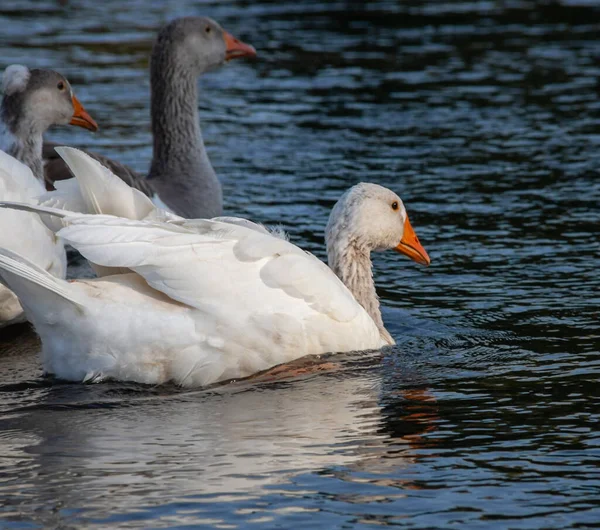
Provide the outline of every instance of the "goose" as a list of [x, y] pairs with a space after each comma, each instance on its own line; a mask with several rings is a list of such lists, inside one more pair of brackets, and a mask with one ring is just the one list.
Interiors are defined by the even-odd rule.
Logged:
[[[221, 185], [211, 164], [205, 148], [199, 123], [197, 78], [207, 71], [233, 59], [256, 56], [256, 51], [253, 47], [240, 41], [227, 32], [215, 21], [205, 17], [185, 17], [176, 19], [164, 27], [159, 33], [153, 47], [150, 64], [151, 104], [151, 120], [153, 139], [153, 154], [149, 172], [146, 178], [124, 165], [96, 153], [89, 153], [126, 182], [152, 198], [159, 204], [184, 217], [211, 218], [222, 214], [222, 194]], [[57, 144], [47, 142], [44, 146], [44, 155], [46, 162], [46, 178], [49, 183], [72, 177], [61, 158], [54, 152]]]
[[[75, 96], [69, 83], [61, 74], [51, 70], [31, 69], [21, 65], [11, 65], [5, 69], [2, 78], [3, 97], [0, 106], [0, 200], [34, 203], [36, 198], [45, 192], [41, 153], [43, 132], [53, 124], [74, 124], [95, 132], [97, 125]], [[7, 209], [0, 211], [0, 246], [17, 252], [53, 275], [64, 278], [66, 270], [64, 245], [41, 221], [39, 216]], [[25, 321], [25, 316], [15, 295], [0, 285], [0, 328]]]
[[66, 78], [54, 70], [38, 69], [29, 69], [24, 65], [14, 64], [7, 67], [2, 76], [2, 88], [3, 96], [0, 105], [0, 150], [12, 156], [30, 168], [34, 175], [40, 182], [44, 182], [44, 177], [42, 153], [43, 135], [51, 125], [73, 124], [94, 131], [99, 128], [74, 94], [70, 84]]
[[391, 248], [426, 266], [431, 261], [414, 232], [401, 199], [394, 192], [377, 184], [359, 183], [344, 193], [332, 210], [325, 233], [329, 266], [290, 242], [249, 221], [232, 219], [133, 220], [107, 215], [89, 215], [37, 205], [0, 204], [60, 218], [58, 236], [78, 250], [88, 261], [116, 272], [96, 279], [65, 282], [8, 249], [0, 249], [0, 281], [16, 293], [42, 341], [43, 370], [61, 379], [83, 382], [110, 379], [158, 385], [170, 381], [185, 387], [204, 386], [221, 381], [242, 378], [306, 355], [376, 349], [395, 343], [384, 326], [372, 274], [370, 252]]

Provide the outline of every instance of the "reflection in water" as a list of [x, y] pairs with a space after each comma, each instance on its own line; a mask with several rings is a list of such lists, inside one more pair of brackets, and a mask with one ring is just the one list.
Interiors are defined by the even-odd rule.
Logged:
[[[380, 404], [381, 390], [377, 355], [367, 363], [363, 357], [356, 363], [361, 371], [312, 375], [305, 378], [267, 383], [235, 383], [204, 391], [178, 392], [156, 390], [154, 396], [133, 385], [129, 391], [109, 385], [98, 385], [92, 390], [96, 400], [89, 402], [82, 391], [82, 402], [74, 401], [67, 385], [52, 386], [40, 402], [16, 413], [6, 424], [2, 447], [5, 462], [22, 460], [28, 454], [27, 464], [19, 470], [19, 495], [12, 496], [12, 504], [31, 509], [48, 504], [58, 506], [67, 523], [73, 510], [83, 510], [82, 517], [89, 519], [111, 512], [127, 513], [152, 503], [155, 494], [164, 502], [182, 502], [189, 496], [202, 498], [208, 496], [215, 502], [222, 502], [231, 495], [260, 496], [266, 489], [287, 484], [297, 475], [341, 468], [355, 472], [394, 474], [396, 487], [416, 487], [401, 472], [413, 464], [424, 433], [434, 429], [433, 397], [423, 388], [396, 392], [397, 407], [388, 402], [387, 410], [393, 410], [393, 418], [386, 416]], [[56, 522], [61, 518], [53, 514], [45, 523]]]

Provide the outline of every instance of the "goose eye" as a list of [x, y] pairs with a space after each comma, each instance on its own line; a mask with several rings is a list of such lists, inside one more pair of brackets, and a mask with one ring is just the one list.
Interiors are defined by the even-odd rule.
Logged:
[[64, 82], [60, 81], [57, 85], [58, 90], [63, 91], [65, 87]]
[[399, 206], [397, 201], [394, 201], [391, 206], [394, 211], [398, 210]]
[[205, 31], [207, 34], [211, 32], [211, 27], [209, 26], [208, 25], [205, 29]]

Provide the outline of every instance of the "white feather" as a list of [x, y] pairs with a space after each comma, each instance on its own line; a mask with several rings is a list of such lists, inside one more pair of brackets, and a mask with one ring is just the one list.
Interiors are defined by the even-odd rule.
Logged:
[[[129, 219], [172, 220], [178, 220], [182, 218], [170, 212], [156, 207], [151, 200], [138, 190], [130, 187], [107, 168], [84, 152], [73, 148], [63, 146], [54, 148], [65, 161], [76, 178], [55, 182], [56, 191], [44, 193], [39, 200], [40, 205], [61, 208], [81, 213], [114, 215]], [[99, 277], [129, 272], [125, 269], [103, 267], [91, 262], [93, 269]], [[62, 228], [62, 219], [50, 216], [43, 216], [44, 221], [49, 228], [56, 232]]]
[[[7, 209], [0, 209], [0, 247], [8, 249], [26, 258], [41, 268], [58, 277], [64, 277], [66, 270], [66, 259], [63, 244], [43, 223], [38, 215], [26, 212]], [[22, 202], [31, 204], [35, 203], [35, 198], [43, 192], [43, 184], [36, 179], [29, 168], [8, 154], [0, 150], [0, 200]], [[4, 286], [0, 286], [0, 327], [23, 320], [23, 314], [19, 303], [15, 296]]]
[[16, 92], [25, 90], [31, 75], [29, 69], [25, 66], [17, 64], [13, 64], [6, 68], [2, 76], [2, 90], [4, 95], [10, 95]]
[[130, 187], [107, 168], [85, 153], [76, 149], [62, 146], [54, 148], [68, 165], [79, 183], [80, 191], [85, 207], [82, 213], [114, 215], [130, 219], [143, 219], [156, 209], [151, 200], [138, 190]]

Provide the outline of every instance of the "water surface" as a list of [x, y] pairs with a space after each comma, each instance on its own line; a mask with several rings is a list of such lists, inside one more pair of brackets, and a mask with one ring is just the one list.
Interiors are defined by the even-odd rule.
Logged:
[[71, 79], [77, 95], [102, 128], [95, 135], [73, 128], [56, 129], [51, 137], [108, 154], [144, 172], [150, 161], [147, 61], [153, 35], [166, 20], [185, 14], [208, 14], [260, 52], [257, 61], [236, 61], [202, 79], [199, 105], [207, 149], [224, 186], [227, 213], [283, 225], [293, 241], [323, 257], [323, 231], [331, 206], [346, 188], [359, 181], [376, 182], [396, 190], [404, 200], [417, 233], [433, 260], [426, 270], [393, 253], [375, 255], [375, 275], [387, 325], [398, 344], [377, 353], [337, 356], [335, 369], [286, 380], [238, 382], [206, 390], [186, 391], [113, 383], [90, 385], [61, 384], [41, 377], [36, 339], [28, 330], [3, 335], [0, 344], [0, 527], [10, 528], [336, 528], [395, 526], [411, 528], [583, 528], [599, 524], [600, 409], [599, 241], [600, 203], [600, 10], [597, 2], [393, 1], [346, 2], [218, 1], [175, 2], [70, 0], [65, 7], [53, 0], [4, 0], [0, 5], [2, 67], [14, 62], [59, 69]]

